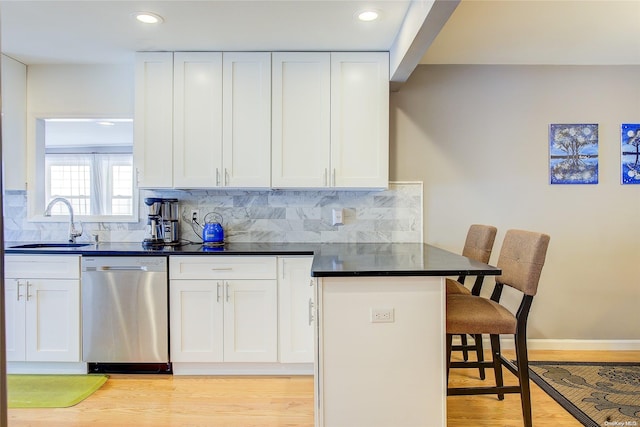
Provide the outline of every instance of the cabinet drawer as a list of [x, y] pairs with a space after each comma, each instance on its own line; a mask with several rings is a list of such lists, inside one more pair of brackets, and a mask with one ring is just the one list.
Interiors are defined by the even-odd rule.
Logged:
[[5, 278], [37, 278], [60, 279], [79, 279], [80, 275], [80, 255], [5, 255]]
[[276, 257], [265, 256], [171, 256], [169, 263], [170, 279], [276, 279], [277, 271], [277, 266]]

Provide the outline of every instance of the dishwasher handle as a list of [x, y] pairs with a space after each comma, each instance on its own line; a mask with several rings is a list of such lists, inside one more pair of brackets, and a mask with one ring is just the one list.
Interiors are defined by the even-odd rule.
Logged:
[[96, 267], [95, 271], [146, 271], [148, 270], [147, 266], [119, 266], [115, 265], [117, 266], [102, 266]]

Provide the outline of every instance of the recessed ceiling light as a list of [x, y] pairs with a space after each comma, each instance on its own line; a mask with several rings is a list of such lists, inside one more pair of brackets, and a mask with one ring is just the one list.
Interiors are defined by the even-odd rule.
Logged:
[[161, 16], [151, 12], [137, 12], [132, 15], [137, 19], [137, 20], [143, 23], [150, 24], [162, 23], [164, 20]]
[[357, 16], [359, 20], [367, 22], [376, 20], [379, 16], [379, 12], [375, 10], [364, 10], [357, 13]]

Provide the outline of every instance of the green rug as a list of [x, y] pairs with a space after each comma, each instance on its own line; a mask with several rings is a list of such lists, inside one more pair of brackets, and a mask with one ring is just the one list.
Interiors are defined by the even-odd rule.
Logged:
[[585, 426], [591, 427], [612, 426], [640, 426], [640, 363], [607, 363], [585, 362], [533, 362], [529, 362], [531, 379]]
[[7, 378], [7, 399], [9, 408], [57, 408], [73, 406], [86, 398], [101, 387], [109, 377], [105, 375], [21, 375], [9, 374]]

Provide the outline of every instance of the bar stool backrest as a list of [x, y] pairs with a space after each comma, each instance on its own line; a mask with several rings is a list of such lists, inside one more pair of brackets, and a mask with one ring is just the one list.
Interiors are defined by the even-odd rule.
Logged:
[[502, 270], [502, 274], [495, 278], [496, 283], [500, 283], [515, 288], [527, 295], [532, 296], [536, 296], [540, 275], [543, 267], [550, 238], [550, 236], [545, 234], [528, 231], [511, 229], [513, 230], [508, 230], [503, 241], [497, 265]]

